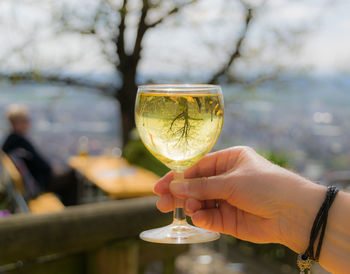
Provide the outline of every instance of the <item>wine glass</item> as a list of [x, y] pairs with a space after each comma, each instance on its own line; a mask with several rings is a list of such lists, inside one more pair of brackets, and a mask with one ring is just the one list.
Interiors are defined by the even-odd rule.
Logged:
[[[135, 121], [141, 139], [149, 151], [162, 162], [174, 171], [174, 180], [184, 179], [184, 171], [201, 159], [215, 144], [220, 134], [223, 125], [224, 109], [222, 92], [220, 86], [213, 85], [191, 84], [167, 85], [149, 85], [139, 86], [137, 94], [135, 109]], [[183, 207], [183, 201], [175, 198], [175, 206], [173, 223], [164, 227], [145, 231], [140, 234], [141, 238], [146, 241], [161, 243], [196, 243], [212, 241], [220, 237], [219, 233], [192, 226], [187, 223]]]

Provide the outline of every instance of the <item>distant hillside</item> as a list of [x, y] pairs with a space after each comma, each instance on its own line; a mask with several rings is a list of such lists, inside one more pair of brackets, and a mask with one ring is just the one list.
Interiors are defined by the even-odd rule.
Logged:
[[[267, 151], [272, 150], [287, 153], [288, 157], [294, 168], [316, 178], [322, 176], [323, 172], [330, 169], [350, 169], [350, 111], [350, 79], [345, 76], [314, 76], [285, 74], [276, 81], [266, 82], [256, 87], [230, 84], [222, 86], [225, 99], [225, 123], [221, 137], [215, 149], [239, 144], [250, 145], [259, 150]], [[115, 101], [103, 96], [99, 95], [98, 91], [89, 89], [63, 86], [20, 84], [12, 85], [3, 81], [0, 85], [0, 138], [6, 134], [7, 126], [4, 116], [6, 106], [12, 102], [20, 102], [28, 104], [33, 113], [33, 130], [32, 135], [51, 160], [62, 164], [68, 156], [76, 153], [77, 141], [80, 136], [85, 135], [90, 138], [91, 153], [97, 154], [107, 152], [113, 147], [121, 145], [120, 134], [119, 106]], [[167, 79], [182, 79], [181, 75], [175, 76], [140, 76], [143, 81], [150, 78], [158, 77], [159, 82], [163, 82]], [[98, 80], [103, 79], [103, 74]]]

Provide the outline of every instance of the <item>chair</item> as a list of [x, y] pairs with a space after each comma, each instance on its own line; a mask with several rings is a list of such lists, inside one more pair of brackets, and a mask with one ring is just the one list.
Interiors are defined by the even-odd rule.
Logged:
[[20, 212], [44, 213], [53, 212], [57, 212], [63, 210], [64, 206], [57, 196], [53, 193], [49, 192], [37, 195], [39, 192], [38, 188], [34, 179], [31, 175], [24, 162], [19, 158], [12, 155], [8, 155], [2, 151], [1, 158], [2, 162], [5, 170], [8, 175], [8, 179], [6, 183], [6, 188], [8, 193], [15, 201], [17, 205], [17, 211]]
[[16, 168], [9, 157], [4, 153], [1, 154], [1, 159], [3, 167], [2, 178], [2, 184], [6, 194], [10, 198], [10, 202], [11, 212], [22, 213], [26, 213], [30, 211], [26, 202], [23, 196], [24, 190], [23, 184], [21, 182], [21, 178], [19, 172], [16, 171]]

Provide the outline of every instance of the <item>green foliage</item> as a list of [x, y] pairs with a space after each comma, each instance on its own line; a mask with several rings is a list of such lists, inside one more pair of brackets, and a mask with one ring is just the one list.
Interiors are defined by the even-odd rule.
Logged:
[[261, 155], [273, 163], [282, 167], [288, 167], [289, 163], [288, 162], [288, 158], [285, 154], [272, 151], [267, 151], [269, 152], [264, 151], [266, 152], [260, 152]]
[[162, 176], [167, 173], [170, 169], [163, 164], [152, 155], [147, 149], [139, 138], [134, 138], [128, 142], [123, 151], [123, 157], [131, 164], [137, 165], [144, 168], [149, 170], [160, 176]]

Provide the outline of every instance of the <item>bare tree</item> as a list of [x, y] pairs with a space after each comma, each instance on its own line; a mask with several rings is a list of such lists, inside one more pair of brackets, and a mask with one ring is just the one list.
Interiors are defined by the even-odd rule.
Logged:
[[[114, 69], [118, 74], [120, 79], [120, 84], [114, 86], [106, 85], [85, 79], [78, 79], [72, 76], [65, 76], [53, 74], [46, 74], [36, 71], [31, 71], [0, 74], [0, 78], [6, 78], [15, 81], [31, 80], [53, 82], [98, 88], [105, 93], [119, 101], [121, 109], [123, 136], [123, 144], [127, 142], [130, 131], [134, 128], [135, 124], [134, 119], [134, 107], [137, 89], [137, 69], [141, 59], [142, 59], [143, 41], [147, 32], [161, 24], [168, 18], [176, 14], [197, 1], [193, 0], [182, 1], [176, 0], [171, 1], [153, 0], [141, 0], [138, 2], [139, 7], [134, 9], [130, 8], [132, 0], [122, 0], [115, 2], [112, 0], [97, 0], [97, 4], [93, 11], [84, 15], [79, 15], [68, 6], [63, 4], [58, 8], [53, 19], [55, 22], [55, 29], [57, 33], [77, 33], [81, 35], [95, 37], [100, 43], [102, 53], [105, 57], [112, 65]], [[208, 80], [209, 83], [216, 83], [221, 76], [228, 74], [235, 62], [242, 57], [242, 49], [245, 45], [245, 41], [254, 20], [254, 13], [257, 7], [252, 7], [243, 0], [239, 1], [242, 7], [242, 24], [240, 33], [238, 37], [232, 45], [230, 45], [231, 51], [228, 55], [227, 59]], [[135, 37], [131, 47], [127, 40], [128, 18], [132, 14], [133, 16], [138, 15], [138, 23], [134, 27]], [[149, 16], [156, 11], [157, 16]]]
[[[148, 14], [153, 10], [160, 8], [162, 1], [142, 0], [142, 6], [140, 10], [139, 19], [136, 29], [136, 37], [132, 48], [129, 53], [126, 47], [126, 32], [127, 28], [126, 21], [129, 11], [128, 6], [129, 0], [123, 0], [119, 8], [112, 1], [106, 0], [100, 0], [94, 14], [90, 19], [91, 24], [78, 28], [71, 24], [68, 16], [72, 17], [75, 13], [62, 13], [59, 20], [61, 31], [71, 31], [86, 35], [92, 35], [97, 36], [101, 43], [101, 50], [108, 60], [112, 61], [115, 69], [118, 73], [122, 84], [112, 90], [111, 95], [120, 102], [121, 109], [123, 136], [123, 144], [127, 142], [130, 131], [135, 127], [134, 116], [134, 107], [137, 89], [136, 77], [138, 65], [141, 59], [142, 46], [142, 42], [146, 33], [160, 24], [167, 18], [177, 13], [186, 6], [196, 2], [196, 0], [187, 1], [180, 4], [174, 3], [173, 7], [164, 12], [160, 17], [153, 21], [148, 20]], [[104, 25], [108, 27], [109, 33], [107, 39], [100, 32], [97, 24], [102, 21]], [[114, 23], [112, 13], [117, 13], [119, 16], [119, 23]], [[112, 41], [114, 52], [108, 49]], [[63, 81], [69, 80], [64, 77]], [[67, 83], [71, 84], [72, 80]]]

